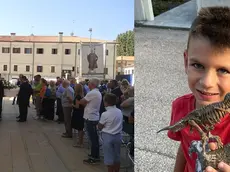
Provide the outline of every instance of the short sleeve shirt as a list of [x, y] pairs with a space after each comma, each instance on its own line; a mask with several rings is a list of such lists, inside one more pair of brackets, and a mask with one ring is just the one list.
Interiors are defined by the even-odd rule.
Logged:
[[[193, 133], [190, 133], [190, 129], [188, 126], [183, 129], [175, 133], [168, 131], [168, 137], [176, 141], [180, 141], [182, 146], [182, 150], [183, 150], [186, 161], [186, 165], [184, 171], [185, 172], [194, 172], [195, 170], [195, 163], [197, 156], [194, 152], [190, 158], [188, 154], [188, 150], [192, 141], [195, 140], [200, 140], [200, 136], [198, 132], [195, 130], [193, 130]], [[176, 99], [172, 104], [172, 111], [170, 125], [172, 125], [179, 121], [179, 120], [187, 115], [187, 114], [195, 109], [195, 98], [192, 94], [188, 94], [183, 96]], [[221, 140], [222, 141], [224, 145], [230, 143], [230, 115], [226, 115], [225, 117], [221, 119], [220, 123], [215, 125], [215, 128], [211, 132], [212, 135], [216, 135], [220, 136]]]
[[110, 106], [105, 109], [107, 109], [105, 113], [104, 111], [101, 116], [101, 118], [99, 122], [100, 124], [104, 125], [104, 129], [103, 127], [102, 131], [103, 132], [114, 135], [117, 134], [121, 133], [123, 125], [123, 117], [120, 109], [116, 108], [116, 106]]
[[94, 89], [87, 93], [85, 97], [83, 98], [88, 102], [84, 110], [84, 119], [87, 119], [91, 121], [99, 121], [99, 114], [102, 98], [102, 96], [98, 89], [94, 88], [96, 89]]
[[68, 86], [70, 87], [66, 88], [62, 95], [61, 101], [62, 99], [62, 106], [65, 107], [72, 107], [72, 105], [69, 101], [67, 97], [70, 97], [73, 101], [74, 99], [74, 89], [73, 91], [72, 87]]

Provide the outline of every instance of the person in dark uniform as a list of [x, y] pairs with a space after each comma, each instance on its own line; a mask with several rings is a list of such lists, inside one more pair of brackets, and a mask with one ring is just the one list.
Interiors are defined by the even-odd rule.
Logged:
[[19, 94], [18, 92], [18, 97], [19, 113], [20, 113], [18, 122], [25, 122], [27, 120], [28, 108], [29, 101], [31, 94], [32, 96], [33, 90], [31, 86], [27, 81], [27, 80], [26, 76], [22, 76], [21, 81], [22, 81], [20, 87]]
[[4, 95], [4, 87], [1, 77], [1, 73], [0, 75], [0, 120], [2, 120], [2, 103]]

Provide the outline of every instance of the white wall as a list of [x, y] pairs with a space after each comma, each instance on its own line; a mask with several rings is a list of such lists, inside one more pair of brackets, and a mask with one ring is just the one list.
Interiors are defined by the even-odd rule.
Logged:
[[152, 4], [151, 0], [135, 0], [135, 2], [134, 7], [135, 5], [134, 13], [135, 17], [135, 21], [142, 21], [146, 20], [151, 21], [149, 20], [154, 20], [154, 16], [153, 11]]

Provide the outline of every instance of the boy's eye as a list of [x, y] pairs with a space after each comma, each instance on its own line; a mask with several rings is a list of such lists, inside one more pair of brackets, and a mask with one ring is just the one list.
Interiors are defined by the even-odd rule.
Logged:
[[229, 74], [229, 71], [225, 69], [219, 69], [218, 71], [221, 73], [225, 74]]
[[197, 63], [193, 63], [191, 66], [195, 67], [197, 69], [203, 69], [203, 66], [202, 65]]

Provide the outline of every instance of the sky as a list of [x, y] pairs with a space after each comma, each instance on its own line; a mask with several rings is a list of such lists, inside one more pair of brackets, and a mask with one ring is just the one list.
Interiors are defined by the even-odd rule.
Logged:
[[134, 28], [134, 0], [38, 0], [40, 1], [32, 0], [0, 0], [1, 4], [0, 17], [0, 35], [9, 35], [13, 32], [17, 35], [29, 35], [32, 33], [35, 35], [58, 35], [58, 32], [63, 32], [63, 36], [69, 36], [73, 31], [75, 36], [86, 37], [90, 36], [89, 28], [92, 28], [92, 38], [107, 40], [115, 40], [118, 34], [123, 33]]

